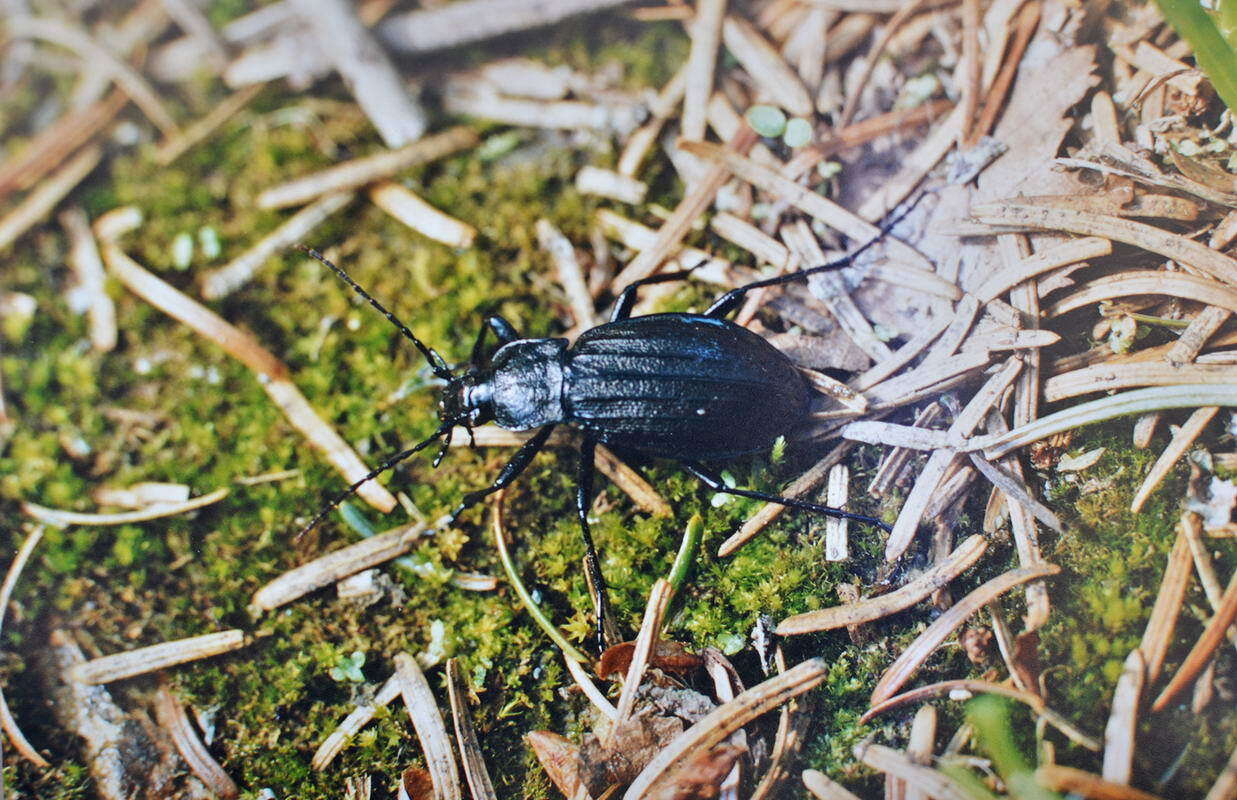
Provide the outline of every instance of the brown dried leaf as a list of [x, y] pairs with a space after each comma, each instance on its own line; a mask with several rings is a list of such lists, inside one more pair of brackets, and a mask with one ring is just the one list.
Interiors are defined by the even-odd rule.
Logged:
[[398, 800], [436, 800], [431, 777], [427, 771], [418, 767], [407, 767], [401, 776], [398, 792]]
[[580, 770], [580, 750], [566, 738], [550, 731], [533, 731], [525, 736], [525, 740], [550, 779], [566, 798], [574, 798], [582, 785]]
[[585, 736], [579, 751], [583, 778], [590, 790], [598, 795], [610, 784], [628, 784], [657, 756], [668, 743], [684, 731], [684, 723], [676, 717], [654, 716], [635, 716], [621, 722], [605, 737], [590, 733]]
[[1039, 693], [1039, 679], [1042, 668], [1039, 650], [1039, 636], [1037, 631], [1028, 631], [1015, 636], [1014, 646], [1010, 661], [1012, 668], [1016, 670], [1025, 687], [1032, 692]]
[[[678, 674], [688, 673], [700, 667], [703, 662], [701, 657], [688, 651], [683, 644], [670, 640], [658, 639], [650, 658], [649, 666]], [[595, 670], [599, 678], [607, 679], [614, 674], [625, 675], [630, 665], [635, 646], [635, 641], [619, 643], [609, 648], [602, 655]]]
[[682, 765], [657, 785], [655, 790], [646, 796], [650, 800], [705, 800], [718, 796], [721, 785], [745, 749], [731, 744], [722, 744], [710, 750], [703, 751]]
[[977, 664], [982, 664], [987, 662], [990, 656], [990, 649], [994, 633], [989, 628], [968, 628], [960, 635], [959, 639], [964, 651], [971, 662]]

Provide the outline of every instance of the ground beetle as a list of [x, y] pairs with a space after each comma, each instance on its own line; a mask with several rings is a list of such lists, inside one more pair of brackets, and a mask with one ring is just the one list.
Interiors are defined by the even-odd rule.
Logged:
[[[598, 618], [598, 644], [603, 650], [602, 625], [607, 613], [606, 593], [588, 523], [594, 475], [594, 449], [597, 443], [677, 461], [712, 490], [890, 528], [878, 519], [800, 500], [729, 486], [705, 463], [765, 449], [806, 420], [811, 393], [805, 379], [786, 356], [758, 335], [725, 319], [751, 290], [794, 282], [850, 264], [854, 257], [877, 241], [913, 207], [912, 203], [882, 228], [879, 235], [844, 257], [824, 265], [758, 281], [727, 291], [701, 314], [669, 313], [630, 317], [639, 287], [686, 278], [692, 270], [654, 275], [630, 284], [618, 296], [609, 322], [584, 331], [573, 344], [562, 338], [527, 339], [500, 315], [488, 316], [472, 349], [470, 362], [459, 374], [341, 269], [309, 247], [302, 250], [331, 269], [389, 320], [424, 355], [435, 375], [446, 382], [439, 405], [440, 426], [428, 439], [395, 454], [335, 498], [301, 532], [308, 531], [361, 484], [441, 439], [435, 466], [439, 463], [457, 426], [471, 428], [492, 421], [511, 431], [535, 430], [488, 487], [469, 492], [441, 524], [451, 525], [466, 509], [512, 483], [544, 446], [556, 424], [572, 425], [582, 433], [576, 503]], [[486, 331], [492, 331], [498, 341], [497, 350], [486, 350]]]

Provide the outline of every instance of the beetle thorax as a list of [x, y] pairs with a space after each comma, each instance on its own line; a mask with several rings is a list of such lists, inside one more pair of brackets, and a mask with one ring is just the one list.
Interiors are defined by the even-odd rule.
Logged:
[[[486, 378], [486, 397], [492, 405], [493, 418], [500, 426], [510, 430], [528, 430], [563, 421], [562, 395], [564, 364], [567, 345], [566, 339], [522, 339], [506, 344], [494, 353], [492, 367]], [[482, 391], [479, 382], [474, 392]]]

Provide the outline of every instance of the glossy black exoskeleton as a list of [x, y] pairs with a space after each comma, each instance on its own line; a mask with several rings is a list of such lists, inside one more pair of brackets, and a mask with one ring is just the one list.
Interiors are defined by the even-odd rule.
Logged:
[[[488, 316], [474, 345], [470, 361], [461, 374], [453, 373], [442, 359], [341, 270], [312, 249], [305, 252], [333, 270], [384, 315], [422, 352], [436, 375], [447, 382], [439, 404], [440, 426], [428, 439], [393, 456], [333, 500], [305, 527], [306, 532], [360, 485], [435, 442], [443, 441], [434, 465], [442, 458], [457, 425], [467, 429], [490, 422], [512, 431], [536, 430], [487, 487], [469, 492], [443, 522], [450, 524], [469, 507], [512, 483], [544, 446], [556, 424], [570, 425], [581, 433], [580, 473], [575, 499], [598, 616], [598, 643], [607, 600], [588, 521], [594, 473], [594, 447], [599, 443], [676, 461], [713, 490], [890, 528], [874, 518], [796, 499], [727, 486], [705, 463], [769, 448], [779, 436], [789, 434], [807, 418], [811, 390], [796, 366], [780, 351], [758, 335], [725, 319], [751, 290], [805, 280], [812, 275], [844, 267], [859, 253], [881, 239], [879, 235], [844, 258], [821, 266], [751, 283], [725, 293], [702, 314], [670, 313], [630, 317], [638, 289], [643, 285], [684, 279], [691, 271], [655, 275], [627, 286], [616, 300], [610, 321], [583, 332], [573, 344], [562, 338], [525, 339], [502, 316]], [[495, 335], [499, 346], [491, 352], [486, 345], [487, 330]]]

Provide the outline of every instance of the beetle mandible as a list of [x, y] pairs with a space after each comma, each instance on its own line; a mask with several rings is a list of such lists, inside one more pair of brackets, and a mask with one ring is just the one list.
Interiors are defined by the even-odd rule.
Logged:
[[[441, 439], [434, 466], [440, 462], [458, 425], [468, 430], [491, 421], [510, 431], [535, 431], [487, 487], [469, 492], [439, 524], [450, 525], [467, 509], [512, 483], [545, 445], [555, 426], [565, 424], [580, 430], [581, 438], [576, 510], [586, 549], [586, 567], [594, 592], [598, 646], [604, 650], [603, 623], [607, 613], [606, 591], [588, 521], [594, 478], [594, 448], [600, 443], [676, 462], [714, 491], [868, 523], [889, 531], [889, 526], [875, 518], [794, 498], [728, 486], [706, 463], [765, 449], [806, 420], [811, 392], [804, 377], [786, 355], [758, 335], [726, 319], [751, 290], [795, 282], [849, 265], [857, 255], [875, 244], [915, 206], [919, 196], [881, 228], [879, 234], [845, 256], [827, 264], [753, 282], [727, 291], [702, 313], [665, 313], [631, 317], [637, 291], [643, 286], [686, 278], [692, 270], [658, 274], [633, 282], [618, 295], [609, 321], [585, 331], [572, 343], [563, 338], [525, 338], [501, 315], [487, 317], [472, 348], [470, 362], [459, 374], [345, 272], [312, 248], [300, 248], [328, 267], [391, 322], [423, 354], [435, 375], [446, 382], [438, 405], [440, 425], [428, 439], [395, 454], [330, 501], [300, 532], [305, 534], [362, 484]], [[487, 331], [497, 338], [497, 350], [486, 350]]]

